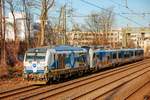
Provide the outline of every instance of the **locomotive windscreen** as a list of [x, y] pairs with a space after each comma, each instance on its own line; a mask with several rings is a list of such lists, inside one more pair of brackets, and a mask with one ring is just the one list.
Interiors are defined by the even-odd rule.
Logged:
[[26, 61], [45, 61], [46, 53], [41, 52], [43, 53], [39, 52], [32, 53], [34, 52], [30, 53], [28, 52], [26, 55]]

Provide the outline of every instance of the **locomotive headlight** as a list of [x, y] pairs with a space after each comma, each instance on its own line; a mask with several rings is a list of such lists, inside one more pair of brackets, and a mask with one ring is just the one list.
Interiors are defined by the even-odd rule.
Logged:
[[26, 66], [24, 66], [23, 72], [26, 73]]
[[48, 67], [46, 65], [44, 68], [44, 73], [48, 73]]

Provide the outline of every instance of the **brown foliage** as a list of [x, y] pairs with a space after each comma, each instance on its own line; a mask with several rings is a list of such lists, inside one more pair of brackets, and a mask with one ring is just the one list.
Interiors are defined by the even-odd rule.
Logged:
[[5, 77], [8, 75], [8, 70], [6, 66], [0, 66], [0, 78]]
[[19, 57], [20, 57], [21, 54], [22, 56], [21, 55], [23, 61], [23, 56], [26, 50], [26, 43], [22, 42], [18, 42], [17, 44], [12, 41], [7, 41], [6, 44], [5, 48], [6, 52], [6, 58], [5, 60], [7, 65], [4, 65], [2, 62], [0, 66], [1, 67], [0, 70], [0, 78], [9, 78], [19, 76], [22, 74], [23, 66], [23, 64]]

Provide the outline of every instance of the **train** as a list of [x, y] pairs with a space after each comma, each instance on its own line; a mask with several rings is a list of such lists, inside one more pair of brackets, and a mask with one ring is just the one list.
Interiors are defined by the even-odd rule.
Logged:
[[91, 73], [96, 72], [102, 69], [112, 67], [116, 67], [123, 64], [128, 63], [134, 62], [136, 61], [143, 60], [144, 56], [144, 50], [141, 48], [120, 49], [106, 49], [90, 47], [86, 47], [78, 46], [78, 47], [67, 45], [59, 45], [57, 46], [49, 47], [31, 48], [27, 50], [25, 54], [23, 63], [24, 67], [23, 74], [24, 79], [29, 81], [34, 82], [45, 84], [49, 83], [47, 82], [55, 81], [59, 80], [63, 78], [69, 78], [71, 77], [84, 75], [86, 73]]

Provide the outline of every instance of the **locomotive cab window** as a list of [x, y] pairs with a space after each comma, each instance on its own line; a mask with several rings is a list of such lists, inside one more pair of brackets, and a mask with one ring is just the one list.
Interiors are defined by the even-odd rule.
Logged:
[[34, 61], [34, 59], [35, 53], [27, 53], [26, 56], [26, 61]]
[[35, 57], [36, 60], [39, 61], [45, 61], [45, 57], [46, 53], [37, 53]]

